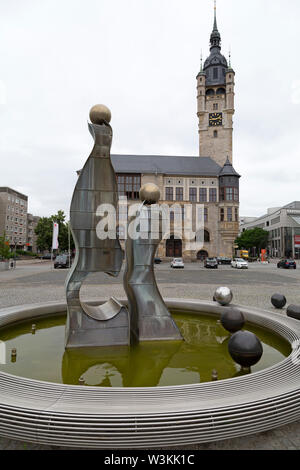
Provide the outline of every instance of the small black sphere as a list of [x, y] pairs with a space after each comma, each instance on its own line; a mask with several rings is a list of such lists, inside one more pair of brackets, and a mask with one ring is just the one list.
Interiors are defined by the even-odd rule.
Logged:
[[300, 306], [298, 305], [289, 305], [287, 309], [287, 316], [295, 319], [300, 320]]
[[261, 359], [263, 352], [263, 348], [261, 342], [258, 337], [254, 334], [250, 332], [246, 331], [239, 331], [233, 334], [228, 343], [228, 349], [231, 356], [234, 361], [243, 367], [249, 368], [257, 363]]
[[224, 328], [225, 329], [231, 333], [235, 333], [243, 328], [245, 323], [245, 319], [243, 314], [239, 309], [235, 308], [229, 308], [222, 313], [221, 318], [221, 322]]
[[271, 298], [271, 302], [275, 308], [280, 309], [281, 309], [285, 306], [287, 301], [285, 296], [280, 294], [275, 293]]

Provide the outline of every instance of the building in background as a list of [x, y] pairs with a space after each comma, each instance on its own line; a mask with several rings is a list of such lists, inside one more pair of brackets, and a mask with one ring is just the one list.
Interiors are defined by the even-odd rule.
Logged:
[[[195, 207], [200, 205], [202, 213], [199, 217], [204, 225], [204, 245], [202, 249], [196, 252], [191, 252], [185, 240], [178, 237], [171, 213], [171, 231], [168, 238], [161, 243], [158, 249], [157, 255], [163, 258], [183, 257], [187, 260], [192, 259], [201, 259], [216, 256], [232, 256], [234, 242], [238, 234], [239, 226], [239, 176], [228, 160], [222, 168], [212, 158], [155, 156], [112, 155], [112, 163], [117, 174], [119, 197], [126, 196], [129, 204], [139, 202], [139, 190], [142, 185], [149, 182], [156, 184], [159, 188], [161, 195], [160, 204], [166, 204], [170, 207], [176, 203], [182, 207], [182, 212], [185, 204], [190, 204]], [[118, 230], [121, 241], [125, 235], [124, 231]]]
[[269, 256], [274, 257], [292, 257], [296, 259], [300, 259], [300, 201], [296, 201], [279, 208], [272, 208], [267, 210], [267, 214], [256, 218], [251, 218], [250, 221], [243, 217], [241, 218], [240, 231], [241, 233], [246, 230], [256, 228], [261, 228], [269, 232], [269, 239], [267, 251]]
[[28, 197], [25, 195], [8, 187], [0, 187], [0, 235], [6, 234], [6, 238], [9, 243], [11, 248], [17, 247], [17, 248], [22, 250], [26, 249], [27, 237], [27, 213]]
[[26, 244], [27, 250], [32, 252], [35, 253], [38, 251], [36, 241], [37, 243], [37, 236], [35, 233], [35, 229], [41, 217], [37, 216], [33, 216], [33, 215], [28, 213], [27, 216], [27, 240]]
[[[234, 256], [234, 242], [239, 232], [239, 182], [240, 176], [234, 169], [232, 164], [233, 158], [233, 126], [235, 73], [221, 52], [221, 37], [218, 29], [215, 9], [213, 30], [210, 39], [210, 54], [201, 68], [197, 78], [197, 112], [199, 127], [199, 157], [187, 157], [132, 155], [112, 155], [112, 161], [118, 180], [119, 196], [126, 196], [130, 203], [137, 202], [141, 185], [150, 182], [157, 184], [161, 193], [160, 203], [165, 203], [170, 206], [175, 203], [183, 205], [188, 203], [194, 205], [203, 204], [204, 238], [204, 248], [191, 253], [185, 240], [177, 237], [175, 228], [168, 238], [160, 244], [157, 255], [163, 258], [182, 257], [189, 259], [200, 259], [218, 256]], [[119, 226], [120, 239], [123, 232]]]

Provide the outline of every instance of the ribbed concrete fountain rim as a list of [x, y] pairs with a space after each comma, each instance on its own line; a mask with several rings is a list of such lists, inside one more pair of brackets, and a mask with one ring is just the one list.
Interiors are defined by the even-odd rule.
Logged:
[[[0, 435], [8, 437], [47, 444], [91, 448], [139, 448], [212, 441], [264, 431], [300, 419], [300, 368], [290, 356], [278, 364], [250, 375], [214, 382], [178, 386], [139, 388], [108, 388], [59, 384], [34, 380], [0, 372]], [[294, 356], [300, 353], [300, 323], [283, 315], [254, 308], [239, 306], [249, 322], [268, 329], [281, 336], [291, 344], [298, 343]], [[0, 327], [18, 321], [66, 311], [66, 304], [58, 302], [12, 307], [0, 310]], [[167, 299], [169, 309], [204, 314], [220, 315], [224, 308], [214, 302]]]

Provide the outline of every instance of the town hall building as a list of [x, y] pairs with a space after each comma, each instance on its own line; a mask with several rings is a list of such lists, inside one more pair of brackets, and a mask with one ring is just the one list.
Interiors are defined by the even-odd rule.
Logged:
[[[213, 30], [210, 37], [210, 54], [201, 67], [197, 77], [197, 112], [199, 127], [199, 157], [177, 156], [131, 155], [112, 155], [112, 162], [117, 175], [119, 196], [126, 196], [130, 204], [139, 200], [139, 190], [142, 185], [149, 182], [154, 183], [159, 187], [161, 195], [160, 202], [171, 206], [175, 203], [183, 206], [187, 204], [203, 204], [204, 236], [204, 247], [191, 253], [185, 240], [172, 233], [160, 244], [157, 255], [163, 258], [181, 257], [193, 260], [209, 257], [224, 256], [232, 257], [234, 253], [234, 242], [239, 232], [239, 184], [240, 176], [233, 167], [233, 125], [235, 86], [235, 73], [221, 52], [221, 36], [218, 30], [215, 7]], [[118, 231], [122, 240], [122, 230]]]

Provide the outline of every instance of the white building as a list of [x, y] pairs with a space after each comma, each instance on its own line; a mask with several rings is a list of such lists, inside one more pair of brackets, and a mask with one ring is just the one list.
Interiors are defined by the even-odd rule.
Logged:
[[240, 233], [246, 230], [256, 228], [261, 228], [269, 232], [268, 254], [273, 257], [292, 257], [296, 259], [300, 259], [300, 201], [296, 201], [279, 208], [271, 208], [267, 210], [267, 214], [257, 218], [243, 217], [240, 218]]

